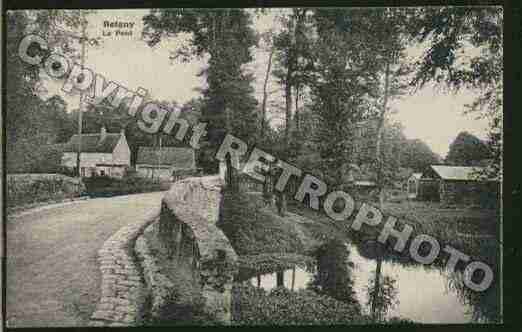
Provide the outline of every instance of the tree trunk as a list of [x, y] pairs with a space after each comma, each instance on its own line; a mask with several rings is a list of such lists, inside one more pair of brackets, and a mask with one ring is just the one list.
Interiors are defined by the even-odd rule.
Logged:
[[[292, 121], [291, 117], [292, 107], [292, 82], [293, 66], [290, 61], [287, 71], [285, 83], [285, 121], [284, 144], [284, 151], [287, 159], [289, 155], [291, 127]], [[277, 203], [278, 207], [278, 212], [280, 216], [285, 216], [287, 208], [286, 199], [286, 192], [281, 192], [276, 196], [280, 199]], [[292, 52], [292, 50], [289, 51]]]
[[382, 258], [380, 254], [378, 254], [377, 257], [377, 261], [375, 278], [374, 289], [371, 308], [372, 320], [375, 322], [377, 322], [379, 318], [379, 308], [377, 308], [377, 304], [379, 299], [380, 291], [381, 268], [382, 264]]
[[295, 129], [297, 133], [299, 132], [300, 128], [300, 117], [298, 104], [299, 98], [299, 88], [300, 87], [296, 86], [295, 95], [295, 108], [294, 115]]
[[382, 156], [382, 144], [384, 123], [387, 107], [389, 91], [390, 61], [387, 61], [386, 65], [385, 74], [385, 78], [384, 95], [382, 108], [379, 116], [377, 130], [376, 154], [377, 168], [377, 180], [379, 200], [379, 208], [382, 209], [384, 201], [384, 188], [383, 167], [384, 162]]
[[262, 110], [261, 129], [260, 136], [258, 137], [263, 137], [264, 135], [265, 130], [266, 114], [266, 107], [268, 96], [268, 90], [267, 92], [268, 83], [271, 71], [272, 61], [273, 55], [275, 51], [275, 47], [272, 45], [270, 50], [267, 68], [264, 81], [263, 89]]
[[287, 149], [289, 144], [290, 139], [292, 110], [292, 85], [291, 81], [292, 77], [292, 72], [293, 70], [291, 65], [287, 68], [287, 73], [285, 83], [285, 144]]
[[[293, 62], [295, 67], [294, 66], [294, 71], [299, 71], [299, 55], [302, 51], [303, 43], [304, 42], [302, 38], [304, 35], [304, 26], [306, 17], [307, 9], [294, 9], [296, 16], [296, 21], [294, 33], [294, 40], [295, 44], [294, 49], [294, 58]], [[299, 95], [300, 89], [303, 83], [301, 77], [299, 80], [292, 82], [295, 86], [295, 111], [294, 115], [295, 129], [298, 132], [300, 128], [300, 117], [298, 104], [299, 100]]]
[[276, 272], [276, 286], [279, 287], [284, 287], [284, 271], [280, 271]]
[[294, 290], [295, 282], [295, 274], [296, 270], [295, 265], [292, 270], [292, 275], [291, 288], [292, 292]]
[[[383, 163], [381, 149], [385, 116], [386, 114], [389, 91], [390, 62], [387, 59], [385, 72], [384, 93], [383, 103], [378, 122], [377, 133], [376, 152], [377, 168], [377, 178], [379, 201], [379, 208], [382, 212], [384, 201], [384, 188], [383, 167]], [[379, 319], [378, 314], [379, 314], [377, 306], [378, 297], [380, 293], [380, 283], [382, 259], [380, 252], [377, 256], [377, 261], [375, 281], [371, 310], [372, 318], [375, 322]]]
[[[84, 109], [84, 95], [83, 90], [80, 94], [80, 98], [78, 120], [78, 135], [77, 158], [77, 174], [78, 178], [81, 178], [81, 160], [82, 138], [82, 126], [83, 122], [82, 117]], [[81, 67], [83, 71], [85, 61], [86, 43], [86, 24], [84, 15], [84, 11], [81, 11], [82, 25], [81, 60]]]

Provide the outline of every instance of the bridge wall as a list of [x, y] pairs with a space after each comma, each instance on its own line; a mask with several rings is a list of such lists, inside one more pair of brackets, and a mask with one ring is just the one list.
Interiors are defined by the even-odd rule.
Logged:
[[232, 280], [235, 273], [237, 256], [226, 237], [216, 225], [219, 218], [219, 214], [222, 197], [223, 180], [218, 176], [188, 178], [174, 183], [169, 191], [163, 198], [159, 221], [155, 226], [154, 237], [163, 249], [169, 260], [185, 271], [191, 271], [193, 283], [199, 288], [204, 303], [203, 308], [204, 312], [211, 315], [214, 319], [223, 323], [231, 322], [231, 294]]

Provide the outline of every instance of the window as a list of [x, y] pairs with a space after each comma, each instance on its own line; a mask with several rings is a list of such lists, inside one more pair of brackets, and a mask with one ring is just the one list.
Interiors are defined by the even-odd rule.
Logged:
[[409, 183], [409, 193], [414, 194], [416, 193], [416, 184], [415, 180], [410, 180]]
[[85, 167], [81, 167], [80, 169], [80, 173], [82, 177], [85, 177], [85, 173], [86, 171]]
[[100, 170], [100, 174], [101, 176], [105, 176], [105, 170]]

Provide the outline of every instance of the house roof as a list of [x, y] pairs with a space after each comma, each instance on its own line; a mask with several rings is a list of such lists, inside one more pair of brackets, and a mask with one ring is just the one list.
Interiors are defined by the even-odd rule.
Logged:
[[477, 173], [483, 169], [482, 167], [460, 166], [433, 165], [429, 167], [441, 178], [445, 180], [478, 180]]
[[195, 169], [195, 156], [193, 148], [175, 147], [163, 147], [159, 149], [152, 147], [139, 147], [136, 164], [161, 165], [167, 165], [175, 167], [177, 169]]
[[414, 173], [410, 176], [416, 179], [420, 179], [423, 173]]
[[[112, 153], [118, 142], [120, 138], [121, 134], [119, 133], [107, 133], [102, 141], [102, 134], [82, 134], [81, 145], [81, 153]], [[64, 152], [78, 152], [79, 135], [75, 134], [71, 138], [64, 146]]]

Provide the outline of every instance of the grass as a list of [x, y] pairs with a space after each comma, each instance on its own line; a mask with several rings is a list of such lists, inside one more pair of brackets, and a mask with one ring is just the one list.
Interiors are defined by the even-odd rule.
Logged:
[[263, 253], [284, 253], [303, 254], [304, 250], [304, 246], [293, 224], [287, 222], [281, 217], [263, 206], [262, 202], [250, 195], [240, 192], [228, 191], [224, 193], [224, 201], [221, 220], [218, 225], [230, 241], [232, 246], [238, 255], [255, 255]]

